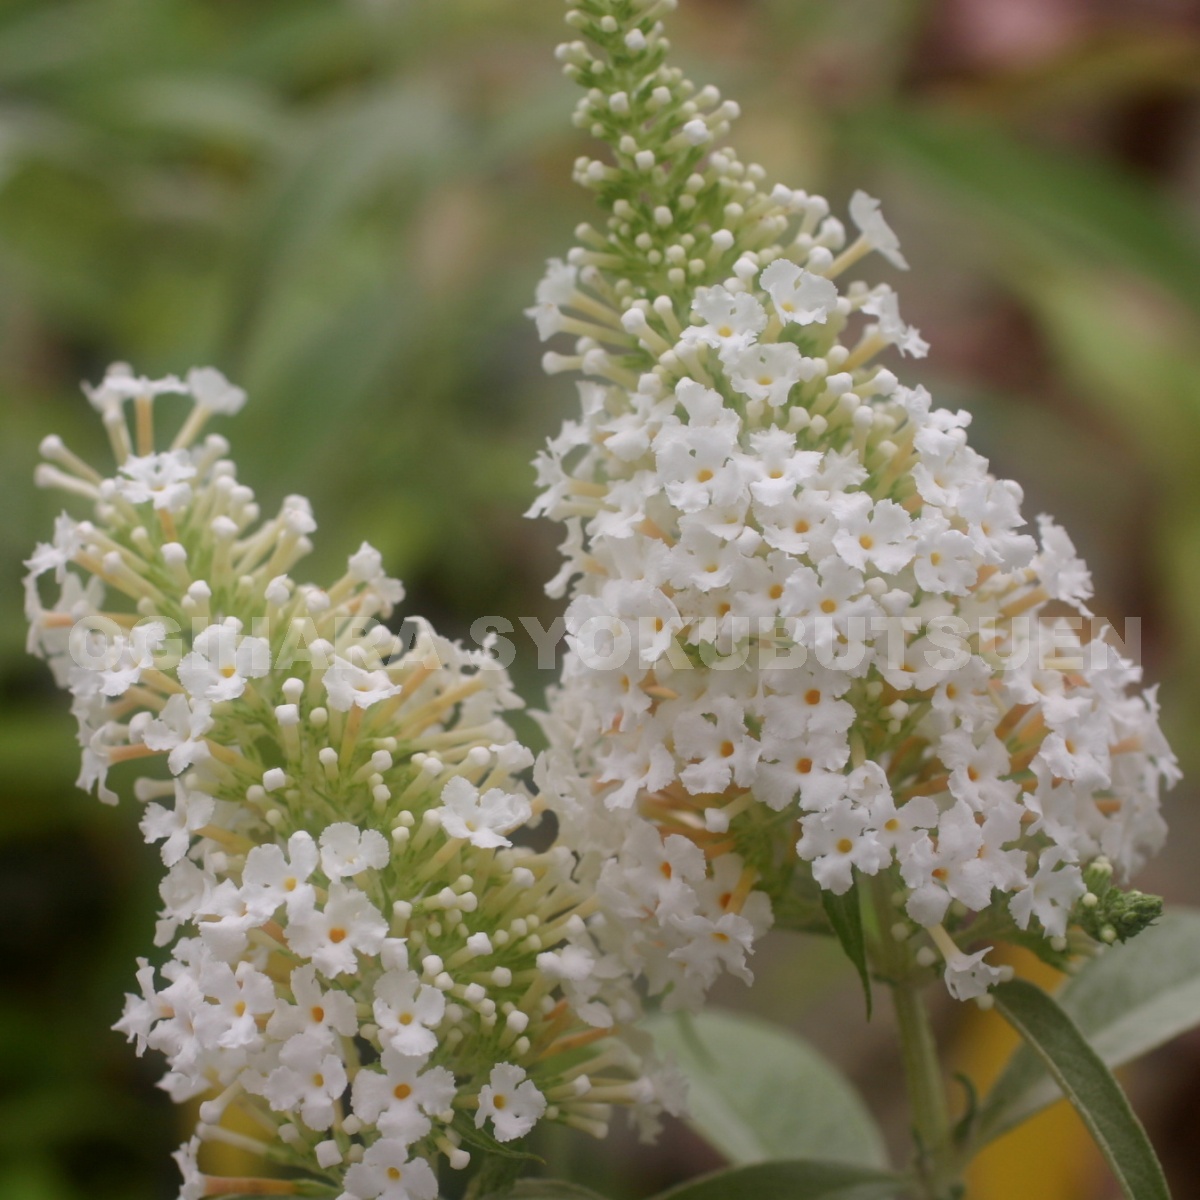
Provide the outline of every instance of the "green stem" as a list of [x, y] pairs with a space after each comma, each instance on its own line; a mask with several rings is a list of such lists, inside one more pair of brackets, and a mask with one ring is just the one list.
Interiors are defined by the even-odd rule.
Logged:
[[921, 1200], [947, 1200], [959, 1193], [951, 1123], [942, 1071], [929, 1014], [921, 995], [923, 985], [913, 980], [913, 965], [908, 949], [890, 936], [895, 913], [891, 906], [887, 877], [877, 877], [873, 882], [874, 909], [878, 928], [877, 954], [880, 972], [890, 988], [899, 1036], [916, 1143], [915, 1170]]
[[928, 1012], [917, 987], [907, 982], [892, 983], [891, 989], [911, 1107], [914, 1132], [917, 1143], [917, 1171], [927, 1200], [944, 1200], [953, 1179], [951, 1127], [941, 1069]]

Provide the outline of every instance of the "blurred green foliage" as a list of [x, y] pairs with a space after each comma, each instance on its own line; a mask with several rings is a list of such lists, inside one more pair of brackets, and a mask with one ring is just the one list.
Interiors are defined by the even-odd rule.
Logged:
[[[585, 147], [567, 118], [574, 99], [551, 59], [562, 3], [545, 0], [6, 0], [0, 9], [0, 565], [0, 907], [0, 1194], [7, 1200], [150, 1200], [175, 1194], [169, 1161], [179, 1121], [152, 1085], [155, 1074], [108, 1031], [152, 927], [155, 861], [135, 833], [132, 809], [106, 810], [75, 792], [71, 723], [43, 668], [24, 656], [19, 563], [48, 531], [57, 505], [29, 485], [39, 439], [51, 431], [103, 462], [101, 430], [76, 388], [118, 357], [151, 374], [212, 362], [251, 392], [252, 402], [227, 432], [243, 475], [270, 508], [291, 490], [311, 496], [321, 527], [311, 572], [320, 579], [365, 537], [408, 582], [412, 607], [461, 637], [479, 615], [554, 617], [540, 584], [555, 571], [554, 532], [520, 519], [533, 494], [529, 457], [572, 407], [567, 390], [539, 374], [536, 338], [521, 315], [546, 255], [561, 251], [589, 202], [569, 184], [571, 159]], [[963, 49], [967, 4], [886, 0], [683, 0], [675, 39], [696, 76], [715, 80], [743, 103], [738, 144], [789, 183], [826, 191], [836, 206], [858, 185], [882, 195], [916, 270], [903, 282], [905, 309], [935, 345], [930, 361], [904, 373], [976, 412], [976, 441], [1041, 506], [1059, 513], [1096, 570], [1101, 614], [1146, 617], [1141, 644], [1186, 768], [1200, 775], [1192, 729], [1200, 717], [1200, 470], [1200, 239], [1198, 235], [1200, 34], [1131, 2], [1047, 51], [992, 61]], [[697, 1145], [676, 1139], [653, 1161], [547, 1145], [557, 1171], [587, 1161], [590, 1180], [644, 1194], [699, 1166]], [[775, 990], [753, 997], [758, 1010], [795, 1017], [798, 966], [762, 965]], [[1166, 856], [1149, 884], [1183, 901], [1200, 897], [1185, 849]], [[531, 700], [549, 680], [525, 638], [514, 669]], [[1169, 811], [1181, 848], [1200, 831], [1184, 794]]]

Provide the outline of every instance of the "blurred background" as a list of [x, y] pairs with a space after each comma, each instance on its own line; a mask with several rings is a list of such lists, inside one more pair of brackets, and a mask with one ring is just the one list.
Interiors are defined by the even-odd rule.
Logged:
[[[20, 563], [49, 532], [58, 501], [31, 488], [38, 439], [51, 431], [103, 462], [101, 431], [76, 385], [119, 357], [152, 375], [213, 362], [252, 393], [245, 414], [225, 426], [242, 474], [270, 510], [292, 490], [311, 496], [321, 525], [310, 577], [323, 579], [366, 537], [408, 583], [411, 607], [460, 637], [481, 613], [554, 618], [540, 585], [556, 570], [556, 528], [521, 520], [534, 492], [530, 456], [575, 406], [571, 386], [540, 375], [537, 337], [522, 316], [546, 255], [563, 252], [590, 199], [569, 185], [570, 163], [586, 146], [568, 120], [574, 96], [551, 59], [564, 5], [557, 0], [6, 0], [0, 7], [0, 867], [0, 1190], [4, 1200], [167, 1200], [178, 1187], [167, 1154], [183, 1135], [183, 1118], [154, 1087], [159, 1064], [139, 1061], [110, 1028], [151, 934], [159, 860], [136, 833], [134, 808], [107, 809], [76, 791], [73, 727], [43, 665], [24, 656]], [[1177, 904], [1199, 904], [1200, 771], [1200, 313], [1200, 6], [1193, 0], [684, 0], [673, 29], [680, 62], [743, 103], [738, 149], [784, 182], [826, 193], [838, 210], [858, 185], [882, 197], [914, 270], [901, 282], [905, 314], [934, 345], [930, 358], [901, 372], [975, 414], [974, 443], [1026, 489], [1027, 513], [1056, 513], [1094, 568], [1100, 615], [1141, 618], [1141, 653], [1188, 777], [1168, 801], [1173, 843], [1139, 881]], [[902, 1088], [884, 1014], [864, 1033], [852, 984], [826, 945], [781, 933], [758, 954], [756, 989], [725, 988], [720, 1000], [791, 1024], [852, 1073], [897, 1145], [903, 1137]], [[1055, 1109], [980, 1162], [970, 1194], [980, 1200], [1093, 1200], [1113, 1193], [1074, 1116]], [[1125, 1075], [1181, 1199], [1200, 1195], [1200, 1037], [1193, 1035]], [[558, 1140], [544, 1149], [552, 1168], [633, 1200], [718, 1160], [678, 1126], [655, 1152]], [[957, 1063], [985, 1082], [1005, 1051], [998, 1021], [946, 1005], [940, 1030]], [[531, 703], [549, 680], [525, 638], [514, 669]]]

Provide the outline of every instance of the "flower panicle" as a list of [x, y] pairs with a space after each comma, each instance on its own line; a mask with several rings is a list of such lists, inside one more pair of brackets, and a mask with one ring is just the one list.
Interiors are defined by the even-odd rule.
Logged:
[[[159, 969], [142, 959], [118, 1029], [168, 1062], [162, 1085], [177, 1102], [205, 1096], [195, 1136], [179, 1151], [183, 1200], [238, 1191], [238, 1181], [208, 1174], [197, 1163], [205, 1142], [230, 1142], [256, 1149], [295, 1178], [255, 1183], [251, 1191], [337, 1195], [347, 1200], [433, 1200], [439, 1163], [461, 1170], [549, 1119], [601, 1134], [618, 1107], [651, 1129], [664, 1103], [676, 1108], [678, 1087], [631, 1028], [639, 1009], [630, 975], [599, 947], [595, 899], [578, 874], [578, 854], [562, 840], [540, 851], [517, 842], [546, 806], [519, 779], [532, 760], [503, 717], [521, 702], [492, 656], [446, 640], [418, 617], [387, 627], [405, 593], [365, 542], [329, 587], [293, 578], [317, 527], [307, 500], [289, 495], [276, 516], [263, 519], [252, 491], [238, 480], [225, 438], [202, 432], [211, 416], [235, 414], [246, 396], [211, 368], [151, 381], [120, 365], [86, 393], [105, 424], [118, 469], [106, 478], [51, 436], [37, 479], [91, 505], [87, 517], [59, 516], [52, 541], [35, 548], [25, 585], [33, 651], [47, 657], [59, 683], [71, 691], [83, 761], [79, 785], [113, 804], [130, 771], [146, 840], [158, 845], [165, 870], [155, 942], [170, 955]], [[192, 402], [167, 449], [156, 449], [156, 424], [177, 395]], [[226, 1126], [234, 1108], [262, 1132], [261, 1141]]]
[[[1159, 728], [1155, 690], [1139, 691], [1140, 670], [1090, 622], [1091, 577], [1067, 534], [1045, 515], [1027, 532], [1019, 485], [996, 477], [968, 440], [969, 414], [938, 408], [925, 387], [904, 385], [882, 355], [922, 358], [928, 343], [902, 318], [895, 288], [859, 276], [874, 254], [905, 270], [899, 241], [873, 196], [856, 191], [844, 222], [822, 197], [776, 183], [724, 142], [738, 107], [671, 66], [661, 17], [675, 4], [579, 0], [566, 15], [577, 38], [558, 49], [565, 71], [584, 88], [575, 123], [608, 146], [603, 156], [578, 160], [574, 177], [594, 192], [606, 220], [576, 229], [578, 245], [549, 265], [530, 312], [542, 340], [563, 345], [544, 356], [545, 370], [577, 376], [581, 410], [536, 460], [541, 493], [530, 512], [565, 524], [564, 564], [547, 591], [566, 596], [569, 652], [545, 721], [551, 747], [538, 765], [538, 783], [572, 837], [595, 848], [588, 862], [602, 899], [620, 918], [612, 950], [673, 1004], [696, 1005], [722, 969], [748, 978], [747, 958], [775, 906], [815, 887], [842, 895], [861, 878], [885, 874], [904, 906], [900, 923], [914, 971], [940, 952], [955, 996], [982, 997], [999, 971], [955, 944], [1011, 935], [1061, 957], [1069, 930], [1100, 932], [1083, 873], [1101, 855], [1125, 878], [1164, 840], [1159, 794], [1179, 773]], [[1144, 925], [1150, 908], [1120, 904], [1121, 928]]]

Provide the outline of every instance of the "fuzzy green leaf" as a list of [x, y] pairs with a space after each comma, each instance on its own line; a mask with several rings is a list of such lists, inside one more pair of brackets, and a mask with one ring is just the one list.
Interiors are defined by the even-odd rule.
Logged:
[[[1200, 910], [1173, 909], [1127, 945], [1116, 947], [1092, 962], [1066, 984], [1055, 998], [1109, 1069], [1123, 1065], [1200, 1023]], [[980, 1107], [977, 1135], [979, 1145], [993, 1139], [1059, 1098], [1060, 1092], [1036, 1053], [1024, 1046], [1018, 1050]]]
[[805, 1042], [788, 1031], [758, 1019], [710, 1010], [693, 1018], [659, 1016], [649, 1023], [658, 1047], [673, 1056], [689, 1080], [689, 1124], [733, 1163], [745, 1164], [806, 1154], [873, 1167], [886, 1165], [883, 1141], [875, 1122], [846, 1078]]
[[557, 1180], [535, 1179], [526, 1179], [518, 1182], [508, 1195], [507, 1200], [603, 1200], [599, 1193], [575, 1183]]
[[1160, 1165], [1143, 1128], [1118, 1083], [1072, 1021], [1047, 993], [1025, 980], [1012, 980], [993, 989], [996, 1007], [1043, 1062], [1079, 1114], [1105, 1156], [1128, 1200], [1169, 1200], [1169, 1191]]
[[785, 1160], [768, 1162], [714, 1173], [671, 1189], [659, 1195], [655, 1200], [889, 1200], [903, 1193], [904, 1181], [895, 1175], [847, 1165], [816, 1160]]

